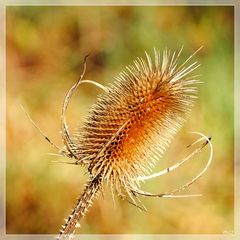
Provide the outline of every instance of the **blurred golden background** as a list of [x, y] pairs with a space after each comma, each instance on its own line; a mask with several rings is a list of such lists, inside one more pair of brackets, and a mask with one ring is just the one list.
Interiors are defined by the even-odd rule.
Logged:
[[[213, 137], [214, 155], [213, 163], [207, 173], [184, 193], [202, 193], [203, 197], [182, 199], [167, 199], [141, 198], [149, 212], [142, 212], [116, 196], [114, 205], [109, 189], [106, 188], [104, 197], [99, 195], [77, 233], [159, 233], [164, 234], [197, 233], [225, 233], [234, 231], [234, 150], [233, 146], [234, 130], [234, 113], [233, 109], [234, 91], [233, 71], [234, 61], [234, 17], [233, 7], [149, 7], [125, 6], [113, 7], [68, 7], [64, 6], [46, 7], [8, 6], [6, 10], [7, 60], [7, 176], [6, 200], [7, 214], [7, 233], [57, 233], [76, 201], [75, 199], [82, 191], [87, 178], [86, 170], [81, 167], [55, 163], [51, 162], [61, 158], [46, 154], [55, 151], [40, 135], [29, 121], [19, 105], [24, 106], [31, 116], [55, 143], [62, 144], [59, 132], [60, 128], [60, 113], [63, 99], [67, 91], [78, 78], [82, 70], [82, 62], [85, 55], [90, 53], [87, 66], [86, 79], [93, 79], [105, 85], [114, 81], [114, 76], [138, 56], [144, 56], [145, 50], [152, 54], [154, 46], [162, 51], [165, 47], [177, 50], [184, 46], [182, 57], [183, 60], [203, 45], [203, 49], [194, 58], [201, 62], [201, 67], [196, 71], [204, 83], [199, 86], [199, 98], [188, 120], [158, 165], [156, 169], [162, 169], [186, 156], [186, 146], [194, 140], [194, 136], [190, 135], [187, 131], [200, 131]], [[154, 192], [164, 192], [184, 183], [200, 171], [206, 162], [209, 152], [207, 148], [191, 162], [166, 176], [151, 180], [143, 185], [143, 189]], [[81, 124], [87, 111], [102, 91], [91, 85], [83, 85], [74, 96], [67, 115], [71, 131]]]

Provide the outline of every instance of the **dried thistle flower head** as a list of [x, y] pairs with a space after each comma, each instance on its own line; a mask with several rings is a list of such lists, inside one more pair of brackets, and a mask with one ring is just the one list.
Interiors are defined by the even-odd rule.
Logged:
[[[129, 202], [141, 208], [138, 197], [140, 195], [158, 197], [185, 197], [174, 194], [186, 188], [198, 179], [207, 169], [212, 159], [212, 146], [209, 138], [200, 133], [201, 137], [191, 145], [195, 145], [198, 142], [205, 141], [189, 155], [181, 161], [174, 165], [157, 173], [149, 175], [155, 164], [159, 160], [176, 133], [181, 127], [192, 107], [196, 96], [198, 81], [191, 73], [200, 65], [196, 62], [187, 64], [197, 51], [181, 64], [178, 63], [181, 50], [177, 53], [165, 50], [162, 55], [155, 49], [153, 60], [146, 52], [146, 59], [138, 58], [116, 77], [115, 83], [105, 87], [91, 80], [83, 80], [86, 68], [86, 59], [84, 63], [84, 70], [78, 82], [70, 89], [65, 98], [62, 111], [62, 136], [66, 149], [62, 150], [54, 144], [41, 132], [49, 142], [60, 150], [62, 155], [75, 159], [74, 164], [81, 164], [87, 167], [90, 179], [76, 205], [60, 232], [59, 239], [68, 239], [74, 231], [79, 221], [84, 215], [91, 204], [93, 198], [105, 182], [118, 192], [123, 199], [130, 198]], [[211, 152], [207, 165], [197, 176], [187, 183], [167, 193], [155, 194], [145, 192], [139, 189], [141, 181], [156, 177], [172, 171], [190, 159], [202, 149], [209, 142]], [[83, 83], [91, 83], [102, 88], [104, 92], [90, 110], [82, 127], [72, 137], [68, 130], [65, 115], [69, 102], [76, 88]]]
[[91, 176], [99, 176], [102, 180], [113, 184], [119, 191], [129, 189], [138, 186], [138, 178], [150, 173], [149, 172], [160, 157], [182, 124], [186, 115], [192, 106], [196, 91], [196, 84], [200, 81], [185, 77], [198, 66], [196, 62], [185, 68], [177, 68], [177, 59], [166, 50], [161, 60], [160, 53], [155, 50], [155, 57], [153, 62], [150, 57], [146, 52], [147, 62], [140, 57], [135, 61], [133, 65], [127, 67], [126, 71], [122, 71], [116, 78], [116, 82], [107, 88], [105, 93], [100, 96], [95, 104], [90, 111], [83, 126], [75, 136], [75, 140], [71, 148], [78, 160], [84, 159], [84, 163], [88, 164], [88, 169]]

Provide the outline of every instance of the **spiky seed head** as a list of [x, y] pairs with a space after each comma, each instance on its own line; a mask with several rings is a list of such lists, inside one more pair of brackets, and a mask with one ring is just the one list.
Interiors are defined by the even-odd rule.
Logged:
[[119, 192], [123, 189], [138, 185], [137, 178], [149, 172], [162, 155], [176, 133], [183, 123], [193, 103], [196, 96], [196, 84], [200, 81], [193, 79], [190, 73], [198, 67], [197, 62], [187, 65], [187, 63], [192, 56], [180, 65], [178, 62], [180, 53], [176, 54], [169, 51], [165, 50], [161, 57], [160, 52], [154, 50], [154, 60], [146, 52], [146, 60], [138, 58], [129, 66], [116, 77], [116, 82], [108, 86], [108, 92], [104, 93], [98, 97], [96, 104], [91, 108], [83, 126], [76, 135], [75, 140], [75, 151], [79, 159], [84, 159], [88, 165], [91, 176], [101, 175], [102, 179], [114, 185]]

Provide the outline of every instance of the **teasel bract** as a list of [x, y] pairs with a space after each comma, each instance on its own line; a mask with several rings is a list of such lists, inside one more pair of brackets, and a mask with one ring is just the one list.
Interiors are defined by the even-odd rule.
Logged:
[[[74, 159], [73, 164], [80, 164], [87, 168], [89, 175], [89, 180], [85, 187], [83, 194], [79, 198], [77, 203], [60, 231], [59, 239], [69, 239], [74, 232], [80, 221], [91, 205], [94, 197], [102, 190], [104, 182], [121, 197], [139, 208], [144, 209], [139, 199], [139, 195], [157, 197], [189, 197], [198, 195], [176, 195], [176, 193], [186, 188], [198, 179], [207, 169], [212, 159], [212, 145], [209, 138], [200, 133], [194, 132], [201, 137], [190, 146], [203, 142], [191, 154], [174, 165], [156, 173], [150, 174], [156, 163], [160, 160], [166, 149], [188, 116], [196, 98], [197, 86], [200, 82], [191, 74], [199, 65], [196, 61], [188, 64], [198, 50], [188, 58], [180, 64], [179, 59], [182, 49], [178, 53], [165, 49], [162, 54], [154, 48], [153, 58], [146, 52], [144, 58], [138, 58], [123, 71], [118, 74], [114, 83], [106, 87], [91, 80], [84, 80], [86, 68], [86, 60], [85, 58], [83, 72], [79, 79], [68, 92], [64, 100], [61, 117], [62, 133], [65, 149], [61, 149], [49, 140], [44, 133], [40, 130], [46, 139], [59, 150], [60, 154]], [[140, 189], [141, 182], [164, 174], [176, 169], [197, 154], [208, 142], [211, 150], [207, 164], [203, 170], [190, 181], [171, 191], [160, 194], [146, 192]], [[65, 115], [70, 100], [77, 87], [83, 83], [91, 83], [101, 88], [103, 92], [89, 111], [82, 126], [73, 136], [69, 133]]]

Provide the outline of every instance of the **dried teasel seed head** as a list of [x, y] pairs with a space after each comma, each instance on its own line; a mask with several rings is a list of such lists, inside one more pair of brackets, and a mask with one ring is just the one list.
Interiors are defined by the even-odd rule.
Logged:
[[[199, 65], [195, 62], [187, 64], [193, 56], [201, 48], [179, 65], [179, 57], [182, 49], [176, 54], [166, 50], [162, 54], [154, 49], [154, 60], [146, 52], [146, 60], [139, 58], [118, 75], [115, 83], [106, 87], [91, 80], [83, 80], [86, 68], [86, 57], [84, 61], [83, 71], [79, 79], [69, 90], [64, 99], [61, 117], [61, 133], [65, 148], [61, 148], [50, 140], [47, 136], [34, 122], [23, 108], [29, 119], [44, 138], [59, 151], [59, 155], [76, 159], [71, 164], [82, 164], [88, 167], [90, 178], [86, 185], [82, 195], [77, 199], [77, 203], [62, 227], [57, 239], [62, 240], [70, 239], [79, 223], [92, 205], [92, 201], [102, 189], [102, 184], [105, 182], [111, 185], [111, 190], [116, 189], [121, 197], [144, 211], [145, 207], [141, 203], [139, 196], [162, 197], [196, 197], [200, 194], [188, 195], [175, 194], [187, 188], [195, 182], [206, 172], [212, 161], [213, 155], [213, 148], [210, 137], [198, 132], [191, 132], [201, 137], [187, 147], [191, 147], [203, 141], [205, 141], [191, 153], [179, 162], [156, 173], [149, 175], [155, 163], [159, 160], [176, 133], [182, 125], [192, 106], [197, 92], [196, 84], [200, 82], [191, 74]], [[188, 161], [203, 149], [208, 143], [210, 148], [210, 155], [207, 163], [203, 170], [190, 181], [168, 192], [155, 194], [139, 189], [140, 182], [166, 174], [176, 169]], [[65, 116], [71, 97], [80, 84], [85, 82], [94, 84], [105, 91], [98, 99], [95, 105], [91, 108], [83, 125], [74, 136], [70, 136]], [[131, 200], [126, 199], [126, 192]]]
[[158, 51], [154, 49], [154, 56], [153, 60], [146, 52], [146, 61], [142, 58], [137, 58], [132, 65], [129, 66], [116, 77], [116, 82], [108, 86], [106, 92], [99, 96], [96, 103], [90, 110], [87, 116], [84, 124], [75, 135], [73, 149], [78, 159], [84, 159], [84, 163], [88, 164], [88, 169], [92, 177], [100, 175], [103, 181], [113, 184], [120, 193], [122, 189], [130, 188], [139, 185], [137, 178], [147, 174], [152, 168], [157, 160], [159, 160], [176, 133], [182, 125], [193, 104], [197, 89], [195, 84], [200, 82], [194, 78], [190, 73], [199, 66], [196, 61], [187, 65], [193, 54], [183, 63], [179, 64], [179, 57], [181, 49], [178, 54], [165, 50], [162, 55]]

